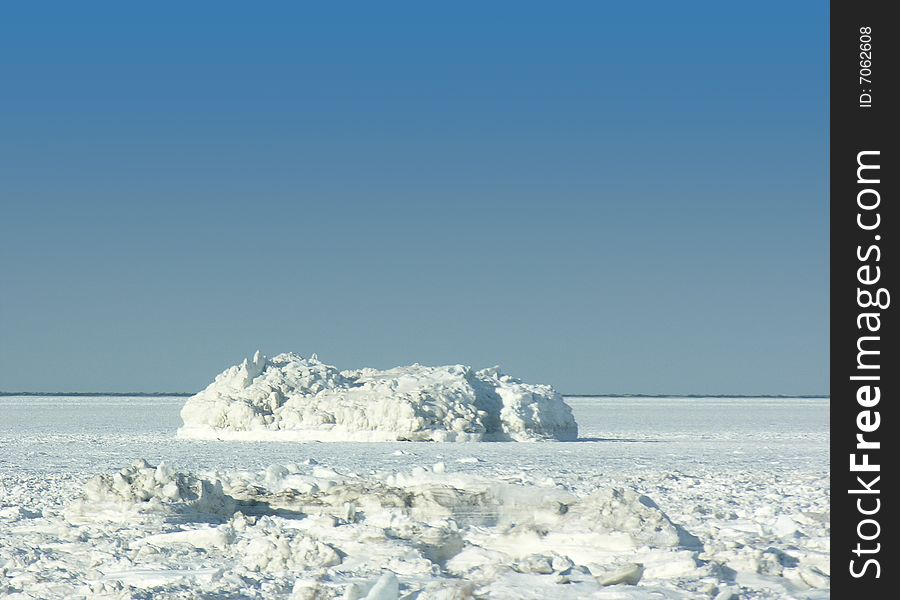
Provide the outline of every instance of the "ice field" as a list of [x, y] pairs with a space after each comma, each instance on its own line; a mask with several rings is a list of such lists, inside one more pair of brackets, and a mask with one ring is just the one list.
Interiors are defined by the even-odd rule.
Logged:
[[0, 598], [345, 598], [349, 599], [580, 598], [828, 598], [829, 538], [828, 405], [827, 399], [567, 398], [578, 424], [578, 441], [436, 443], [432, 442], [252, 442], [197, 440], [176, 437], [185, 398], [109, 397], [0, 397]]

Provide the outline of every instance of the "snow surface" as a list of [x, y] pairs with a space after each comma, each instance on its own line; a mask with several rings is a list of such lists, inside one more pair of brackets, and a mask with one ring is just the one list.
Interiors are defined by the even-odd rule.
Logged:
[[477, 370], [461, 365], [430, 367], [417, 364], [385, 370], [367, 368], [354, 371], [339, 371], [313, 357], [305, 358], [289, 352], [267, 359], [257, 351], [253, 358], [220, 373], [208, 387], [188, 400], [181, 412], [184, 423], [178, 434], [184, 438], [281, 441], [504, 441], [575, 440], [579, 434], [571, 409], [551, 386], [527, 384], [501, 373], [498, 368]]
[[533, 444], [283, 443], [190, 440], [175, 437], [182, 398], [49, 398], [0, 397], [0, 598], [341, 598], [350, 599], [581, 598], [616, 599], [673, 598], [745, 599], [829, 597], [828, 401], [804, 399], [635, 399], [567, 398], [582, 429], [578, 442]]

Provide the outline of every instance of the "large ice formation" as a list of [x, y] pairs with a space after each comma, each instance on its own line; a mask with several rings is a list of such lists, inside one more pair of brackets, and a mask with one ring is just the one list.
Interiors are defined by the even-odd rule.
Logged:
[[180, 413], [184, 423], [179, 436], [201, 439], [353, 441], [501, 441], [576, 440], [577, 426], [570, 408], [551, 386], [524, 383], [501, 373], [498, 368], [477, 370], [461, 365], [430, 367], [417, 364], [385, 370], [368, 369], [341, 371], [316, 359], [285, 353], [269, 359], [257, 352], [254, 357], [224, 371], [205, 389], [188, 400]]

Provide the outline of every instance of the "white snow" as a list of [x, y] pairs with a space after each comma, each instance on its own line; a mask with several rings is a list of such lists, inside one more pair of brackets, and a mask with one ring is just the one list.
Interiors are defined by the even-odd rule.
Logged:
[[430, 367], [417, 364], [385, 370], [367, 369], [343, 372], [318, 360], [315, 354], [308, 359], [288, 352], [268, 359], [257, 352], [254, 357], [221, 373], [210, 386], [188, 400], [180, 413], [184, 423], [179, 436], [196, 439], [323, 441], [503, 441], [576, 440], [579, 432], [570, 407], [551, 386], [524, 383], [501, 373], [498, 368], [477, 370], [461, 365]]
[[226, 571], [247, 580], [306, 577], [320, 581], [321, 598], [343, 593], [343, 581], [379, 577], [364, 598], [398, 600], [401, 591], [397, 574], [426, 581], [445, 572], [485, 588], [505, 586], [505, 579], [521, 574], [564, 576], [572, 589], [585, 594], [613, 584], [637, 585], [644, 573], [644, 565], [631, 559], [671, 563], [684, 554], [689, 566], [686, 574], [710, 574], [695, 558], [703, 545], [672, 522], [650, 499], [630, 489], [602, 487], [585, 496], [562, 489], [418, 467], [409, 472], [376, 473], [366, 477], [294, 464], [272, 466], [260, 472], [228, 471], [197, 475], [140, 460], [112, 475], [100, 475], [88, 480], [79, 499], [71, 503], [50, 528], [92, 529], [92, 547], [110, 549], [122, 544], [114, 565], [99, 569], [100, 580], [125, 582], [134, 587], [174, 586], [173, 570], [180, 579], [196, 579], [175, 566], [186, 556], [195, 556], [193, 570], [203, 578], [205, 586], [222, 585], [224, 591], [234, 591], [224, 577]]
[[579, 442], [527, 444], [409, 444], [404, 442], [304, 444], [194, 440], [174, 437], [183, 398], [37, 398], [0, 399], [0, 523], [0, 597], [16, 600], [79, 598], [235, 598], [301, 600], [387, 598], [391, 600], [546, 599], [824, 599], [829, 597], [828, 400], [568, 398], [581, 427]]

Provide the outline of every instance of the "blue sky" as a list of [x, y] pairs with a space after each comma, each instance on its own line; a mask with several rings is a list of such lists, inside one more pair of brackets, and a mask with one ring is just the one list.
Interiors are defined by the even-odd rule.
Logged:
[[551, 383], [564, 392], [669, 393], [822, 393], [827, 391], [827, 3], [398, 3], [205, 3], [16, 3], [0, 11], [0, 390], [197, 390], [222, 369], [254, 351], [313, 353], [342, 368], [410, 363], [499, 365], [526, 380]]

